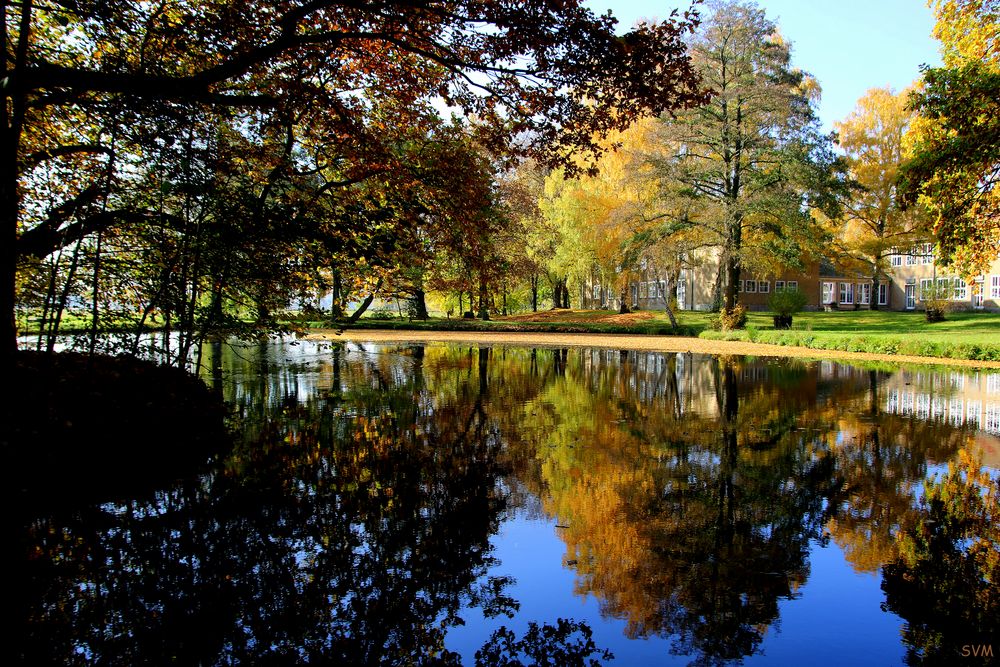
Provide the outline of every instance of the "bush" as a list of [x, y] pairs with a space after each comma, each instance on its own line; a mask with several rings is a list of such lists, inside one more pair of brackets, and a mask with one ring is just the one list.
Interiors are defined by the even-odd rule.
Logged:
[[775, 328], [786, 329], [791, 328], [792, 315], [801, 311], [804, 307], [807, 301], [807, 297], [804, 292], [794, 289], [788, 289], [780, 291], [774, 291], [768, 298], [768, 308], [775, 313], [774, 322]]
[[711, 321], [712, 328], [718, 331], [730, 331], [744, 328], [747, 320], [747, 312], [745, 306], [738, 304], [728, 312], [724, 310], [719, 312]]
[[944, 321], [948, 312], [954, 309], [956, 304], [951, 299], [953, 291], [949, 280], [937, 280], [930, 288], [921, 290], [920, 300], [925, 309], [925, 317], [927, 322], [931, 323]]

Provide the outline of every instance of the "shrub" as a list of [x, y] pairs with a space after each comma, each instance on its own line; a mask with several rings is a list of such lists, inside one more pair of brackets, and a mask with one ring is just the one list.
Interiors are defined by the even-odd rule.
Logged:
[[925, 309], [926, 321], [931, 323], [945, 320], [948, 312], [954, 309], [956, 304], [951, 299], [953, 291], [949, 280], [938, 280], [931, 287], [921, 289], [920, 299]]
[[807, 297], [804, 292], [797, 289], [784, 289], [786, 290], [772, 292], [768, 298], [768, 305], [769, 309], [778, 314], [789, 315], [797, 313], [801, 311], [807, 302]]
[[729, 331], [745, 328], [747, 319], [747, 312], [745, 306], [738, 304], [729, 311], [722, 310], [712, 319], [711, 325], [714, 330]]

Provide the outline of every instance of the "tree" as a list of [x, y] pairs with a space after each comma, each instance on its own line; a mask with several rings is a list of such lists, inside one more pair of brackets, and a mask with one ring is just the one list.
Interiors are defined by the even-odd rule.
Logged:
[[[691, 11], [658, 24], [643, 24], [622, 38], [615, 35], [612, 16], [597, 17], [577, 2], [504, 3], [493, 0], [466, 0], [456, 3], [383, 1], [363, 4], [335, 0], [297, 1], [278, 6], [262, 0], [199, 3], [89, 2], [56, 1], [43, 6], [28, 2], [0, 2], [0, 19], [4, 32], [4, 103], [0, 112], [0, 208], [7, 228], [0, 309], [11, 314], [4, 324], [8, 351], [16, 348], [14, 314], [17, 264], [22, 258], [41, 257], [114, 225], [147, 223], [157, 212], [130, 206], [115, 196], [128, 161], [117, 155], [116, 135], [124, 128], [133, 129], [139, 150], [128, 157], [139, 165], [151, 143], [165, 140], [163, 125], [201, 110], [216, 113], [251, 131], [285, 131], [291, 147], [302, 134], [322, 134], [341, 150], [333, 158], [355, 157], [356, 166], [378, 151], [384, 120], [370, 111], [392, 109], [400, 115], [399, 125], [434, 118], [432, 102], [436, 97], [483, 121], [478, 125], [481, 141], [494, 148], [509, 146], [511, 137], [529, 137], [524, 149], [575, 170], [580, 155], [597, 149], [592, 139], [646, 114], [677, 108], [700, 98], [681, 37], [698, 18]], [[93, 164], [72, 169], [80, 182], [51, 206], [30, 192], [37, 189], [41, 168], [81, 162]], [[267, 171], [275, 178], [296, 170], [292, 161]]]
[[913, 157], [903, 166], [900, 185], [905, 203], [911, 206], [918, 203], [929, 209], [933, 222], [933, 231], [940, 249], [941, 261], [967, 274], [983, 273], [1000, 252], [1000, 71], [978, 63], [970, 63], [958, 69], [938, 69], [925, 71], [923, 90], [914, 95], [912, 103], [928, 122], [919, 124], [915, 131]]
[[[675, 213], [665, 216], [676, 231], [698, 226], [711, 238], [720, 251], [724, 310], [729, 313], [737, 303], [740, 274], [747, 267], [763, 272], [782, 264], [798, 266], [804, 248], [818, 239], [808, 208], [830, 203], [824, 195], [832, 184], [829, 170], [834, 161], [827, 137], [819, 135], [813, 108], [820, 91], [814, 78], [790, 65], [790, 47], [760, 9], [752, 5], [726, 3], [714, 5], [714, 13], [691, 42], [692, 58], [706, 85], [712, 90], [711, 100], [703, 106], [660, 118], [660, 142], [667, 154], [650, 155], [650, 162], [660, 170], [666, 189], [663, 196]], [[680, 197], [698, 201], [700, 209], [693, 217], [689, 208], [675, 205]]]
[[[843, 199], [843, 216], [839, 223], [838, 234], [851, 260], [860, 264], [872, 281], [872, 294], [876, 295], [880, 278], [892, 270], [887, 261], [893, 247], [907, 248], [920, 238], [924, 220], [917, 209], [900, 210], [897, 198], [897, 175], [904, 158], [904, 136], [913, 114], [907, 107], [908, 92], [896, 94], [889, 88], [876, 88], [870, 90], [860, 99], [854, 112], [835, 126], [839, 143], [846, 153], [848, 175], [855, 186]], [[878, 309], [877, 298], [871, 298], [871, 309]]]
[[922, 88], [913, 95], [911, 103], [923, 118], [914, 124], [911, 139], [914, 145], [911, 158], [902, 169], [900, 185], [904, 204], [926, 206], [934, 218], [933, 230], [941, 252], [941, 261], [968, 275], [982, 273], [1000, 252], [1000, 37], [1000, 4], [995, 0], [933, 0], [936, 17], [935, 35], [941, 40], [945, 67], [925, 70]]
[[[917, 510], [896, 534], [897, 558], [883, 568], [882, 588], [886, 595], [885, 607], [905, 619], [903, 634], [907, 664], [949, 664], [967, 655], [962, 649], [988, 647], [1000, 628], [1000, 596], [996, 593], [1000, 570], [1000, 485], [967, 451], [961, 450], [956, 460], [949, 463], [947, 473], [925, 482]], [[996, 658], [991, 651], [988, 665]]]

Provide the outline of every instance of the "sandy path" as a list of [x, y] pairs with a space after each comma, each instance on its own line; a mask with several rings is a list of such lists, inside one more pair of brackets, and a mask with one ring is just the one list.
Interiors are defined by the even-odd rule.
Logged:
[[331, 329], [313, 331], [303, 337], [308, 340], [340, 340], [390, 342], [461, 342], [500, 345], [563, 347], [596, 347], [653, 351], [782, 357], [801, 357], [857, 361], [877, 361], [895, 364], [927, 364], [981, 368], [1000, 368], [1000, 362], [959, 360], [943, 358], [837, 351], [744, 342], [718, 341], [687, 337], [617, 334], [589, 334], [497, 332], [419, 331], [385, 330], [346, 330], [341, 333]]

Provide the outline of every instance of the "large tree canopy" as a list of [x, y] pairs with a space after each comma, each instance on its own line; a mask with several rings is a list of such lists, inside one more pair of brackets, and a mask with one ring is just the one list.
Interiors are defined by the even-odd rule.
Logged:
[[756, 5], [731, 2], [719, 4], [692, 41], [692, 59], [712, 94], [710, 103], [664, 118], [660, 124], [660, 150], [648, 160], [659, 172], [664, 186], [662, 196], [668, 228], [674, 233], [696, 228], [722, 251], [723, 308], [729, 313], [737, 303], [741, 271], [748, 269], [766, 273], [780, 265], [799, 262], [803, 248], [821, 240], [808, 209], [828, 203], [834, 160], [828, 137], [821, 136], [814, 111], [820, 90], [814, 78], [791, 65], [791, 47]]
[[967, 274], [981, 273], [1000, 253], [1000, 3], [996, 0], [936, 0], [932, 4], [938, 17], [934, 35], [941, 40], [945, 67], [925, 70], [922, 88], [913, 96], [912, 104], [922, 117], [914, 126], [910, 136], [913, 144], [912, 158], [901, 170], [901, 192], [904, 202], [911, 204], [919, 200], [935, 216], [934, 230], [943, 260]]
[[[879, 279], [891, 271], [889, 258], [894, 247], [909, 248], [915, 242], [925, 240], [925, 220], [918, 209], [900, 210], [897, 195], [897, 178], [904, 156], [904, 136], [914, 114], [907, 106], [909, 97], [907, 92], [897, 93], [888, 88], [872, 88], [860, 98], [854, 111], [846, 118], [835, 125], [839, 143], [846, 155], [848, 173], [854, 187], [843, 199], [843, 216], [835, 222], [839, 228], [839, 238], [844, 247], [847, 262], [871, 277], [873, 294], [877, 292]], [[870, 308], [878, 309], [877, 299], [870, 299]]]
[[274, 197], [281, 180], [310, 173], [324, 179], [323, 193], [356, 183], [375, 173], [390, 173], [401, 138], [419, 127], [430, 133], [440, 124], [438, 109], [444, 104], [475, 120], [476, 138], [490, 149], [515, 148], [571, 170], [588, 168], [600, 150], [600, 137], [641, 117], [697, 103], [701, 96], [681, 38], [698, 19], [690, 12], [617, 36], [612, 16], [596, 16], [578, 2], [485, 0], [406, 2], [215, 0], [207, 2], [163, 1], [26, 0], [18, 3], [0, 2], [5, 43], [3, 73], [5, 104], [0, 111], [0, 205], [7, 228], [2, 308], [13, 313], [17, 261], [26, 256], [40, 257], [121, 223], [164, 222], [165, 214], [119, 194], [167, 147], [186, 134], [189, 147], [205, 146], [221, 121], [259, 144], [269, 142], [279, 148], [255, 170], [259, 195]]

